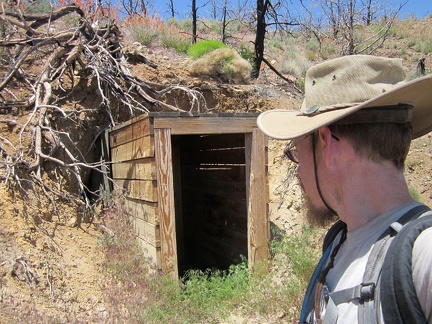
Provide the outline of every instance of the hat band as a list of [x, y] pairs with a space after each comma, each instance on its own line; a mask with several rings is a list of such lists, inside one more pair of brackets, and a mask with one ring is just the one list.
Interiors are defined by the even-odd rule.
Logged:
[[373, 107], [361, 109], [335, 122], [334, 124], [342, 125], [347, 124], [377, 123], [406, 123], [411, 121], [412, 116], [412, 112], [413, 106], [408, 104], [399, 104], [397, 105], [385, 106]]

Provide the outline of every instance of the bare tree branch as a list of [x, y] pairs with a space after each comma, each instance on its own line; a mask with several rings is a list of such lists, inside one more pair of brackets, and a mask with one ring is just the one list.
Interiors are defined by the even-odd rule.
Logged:
[[[79, 199], [86, 208], [92, 208], [89, 197], [88, 174], [92, 171], [109, 176], [105, 171], [109, 163], [98, 158], [94, 163], [92, 154], [95, 148], [96, 139], [103, 129], [150, 111], [206, 111], [205, 99], [199, 91], [182, 86], [172, 85], [156, 89], [149, 83], [134, 76], [131, 72], [120, 42], [121, 36], [119, 29], [111, 19], [103, 19], [106, 24], [92, 23], [80, 8], [74, 5], [53, 10], [47, 14], [25, 14], [15, 5], [12, 10], [5, 10], [3, 2], [0, 6], [0, 23], [10, 32], [0, 40], [0, 47], [7, 55], [3, 60], [8, 63], [0, 67], [0, 109], [25, 109], [25, 120], [22, 124], [9, 120], [0, 120], [15, 129], [19, 139], [12, 141], [4, 136], [0, 136], [0, 177], [10, 186], [14, 185], [25, 194], [37, 187], [57, 211], [56, 199]], [[78, 105], [83, 99], [76, 100], [77, 84], [93, 84], [96, 90], [92, 99], [97, 104], [90, 108]], [[162, 98], [171, 92], [184, 94], [189, 97], [190, 107], [181, 107], [165, 102]], [[81, 143], [76, 130], [80, 129], [86, 135], [94, 132], [95, 126], [88, 121], [91, 116], [98, 120], [97, 129], [92, 138]], [[58, 183], [76, 184], [76, 190], [69, 191]], [[66, 23], [53, 24], [71, 16], [76, 15]], [[143, 62], [153, 67], [158, 68], [144, 57]], [[19, 92], [13, 90], [16, 84], [22, 85]], [[73, 26], [70, 21], [76, 22]]]

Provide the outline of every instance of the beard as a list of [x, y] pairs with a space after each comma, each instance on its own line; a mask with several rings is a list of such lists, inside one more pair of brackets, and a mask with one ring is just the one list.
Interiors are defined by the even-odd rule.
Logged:
[[303, 195], [303, 205], [306, 211], [306, 218], [309, 225], [314, 226], [318, 226], [320, 227], [325, 226], [337, 220], [337, 216], [331, 210], [326, 207], [318, 207], [314, 205], [309, 197], [306, 193], [302, 183], [300, 179], [299, 180], [300, 185]]

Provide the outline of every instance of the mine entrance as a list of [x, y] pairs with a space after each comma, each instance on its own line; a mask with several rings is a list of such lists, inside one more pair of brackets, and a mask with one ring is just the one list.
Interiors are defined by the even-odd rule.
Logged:
[[247, 202], [245, 135], [241, 134], [194, 135], [184, 135], [172, 136], [172, 151], [174, 183], [177, 249], [179, 276], [189, 269], [200, 269], [215, 268], [223, 270], [228, 269], [230, 265], [240, 263], [243, 257], [248, 259]]

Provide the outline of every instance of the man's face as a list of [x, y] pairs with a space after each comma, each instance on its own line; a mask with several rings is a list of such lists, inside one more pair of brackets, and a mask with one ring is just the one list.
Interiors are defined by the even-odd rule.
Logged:
[[314, 133], [304, 138], [294, 141], [295, 147], [297, 149], [298, 161], [297, 173], [303, 193], [304, 199], [304, 206], [306, 209], [306, 214], [308, 222], [312, 225], [324, 225], [334, 219], [335, 215], [324, 204], [319, 194], [317, 187], [314, 163], [317, 163], [317, 172], [320, 173], [320, 160], [314, 161], [313, 154], [313, 150], [316, 149], [313, 144], [313, 139]]

